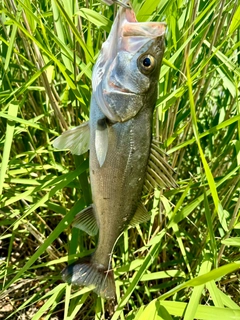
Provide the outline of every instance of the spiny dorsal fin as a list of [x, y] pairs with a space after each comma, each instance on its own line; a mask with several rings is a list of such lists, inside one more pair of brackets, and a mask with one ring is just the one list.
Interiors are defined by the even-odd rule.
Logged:
[[129, 224], [130, 226], [134, 226], [141, 223], [145, 222], [149, 220], [151, 216], [148, 212], [145, 206], [141, 203], [140, 203], [132, 219]]
[[98, 227], [96, 218], [94, 210], [93, 205], [90, 205], [90, 206], [84, 209], [79, 213], [75, 216], [72, 226], [82, 230], [89, 234], [91, 236], [93, 236], [97, 234], [98, 232]]
[[90, 123], [86, 122], [82, 124], [81, 125], [74, 128], [66, 131], [62, 133], [62, 135], [58, 137], [52, 142], [53, 146], [57, 149], [68, 149], [72, 152], [71, 153], [76, 155], [80, 155], [88, 151], [89, 147], [90, 137], [90, 133], [89, 124]]
[[149, 158], [147, 170], [145, 186], [148, 189], [154, 188], [158, 186], [162, 188], [173, 188], [177, 187], [177, 184], [174, 178], [173, 179], [174, 170], [168, 163], [165, 159], [166, 154], [158, 147], [157, 143], [153, 141], [151, 145], [150, 155]]
[[97, 157], [100, 167], [104, 164], [106, 157], [108, 149], [108, 128], [107, 124], [106, 119], [100, 119], [97, 124], [97, 128], [95, 134], [95, 148]]

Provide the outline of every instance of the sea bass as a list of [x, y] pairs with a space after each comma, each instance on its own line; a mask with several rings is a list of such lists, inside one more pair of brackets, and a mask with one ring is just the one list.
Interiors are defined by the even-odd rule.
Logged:
[[[156, 147], [150, 156], [152, 129], [152, 118], [158, 92], [158, 81], [164, 50], [164, 36], [166, 27], [164, 23], [152, 22], [138, 23], [133, 10], [126, 7], [120, 7], [108, 38], [103, 45], [92, 74], [92, 83], [93, 91], [91, 101], [89, 122], [71, 130], [65, 132], [54, 141], [54, 146], [60, 149], [69, 148], [74, 154], [81, 154], [90, 149], [90, 176], [92, 195], [92, 205], [85, 209], [76, 216], [73, 225], [92, 235], [99, 233], [98, 242], [96, 250], [91, 256], [87, 256], [64, 269], [62, 274], [65, 281], [78, 285], [94, 285], [96, 293], [107, 299], [113, 299], [115, 295], [115, 289], [114, 276], [111, 270], [111, 256], [116, 241], [123, 231], [130, 225], [134, 225], [149, 219], [149, 214], [141, 202], [141, 195], [147, 172], [152, 172], [155, 178], [162, 176], [165, 185], [173, 186], [174, 182], [171, 176], [172, 170], [161, 160]], [[148, 167], [149, 161], [153, 165]]]

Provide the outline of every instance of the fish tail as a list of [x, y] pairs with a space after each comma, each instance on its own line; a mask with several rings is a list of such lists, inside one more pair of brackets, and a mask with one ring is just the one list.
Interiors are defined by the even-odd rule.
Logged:
[[107, 269], [102, 265], [93, 261], [92, 256], [86, 256], [65, 268], [62, 272], [62, 277], [65, 282], [80, 286], [88, 286], [93, 285], [96, 287], [92, 290], [103, 298], [108, 300], [116, 298], [115, 288], [115, 284], [113, 271]]

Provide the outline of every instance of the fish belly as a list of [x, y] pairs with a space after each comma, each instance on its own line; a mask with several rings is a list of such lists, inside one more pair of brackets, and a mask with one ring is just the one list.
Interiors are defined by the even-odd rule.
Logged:
[[135, 213], [139, 204], [146, 173], [147, 162], [148, 162], [151, 139], [151, 132], [152, 112], [148, 108], [144, 108], [133, 118], [125, 122], [112, 124], [108, 123], [107, 127], [108, 147], [106, 157], [102, 166], [100, 166], [97, 156], [96, 133], [98, 121], [104, 118], [104, 114], [100, 110], [93, 99], [91, 107], [90, 126], [91, 138], [90, 142], [90, 174], [93, 202], [99, 228], [99, 236], [98, 245], [94, 255], [94, 260], [105, 267], [109, 265], [110, 255], [116, 240], [122, 232], [128, 225]]

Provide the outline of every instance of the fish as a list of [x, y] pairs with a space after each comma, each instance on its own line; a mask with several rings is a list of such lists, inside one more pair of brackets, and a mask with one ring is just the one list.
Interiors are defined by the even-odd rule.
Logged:
[[112, 254], [116, 242], [123, 231], [127, 228], [148, 220], [151, 216], [141, 201], [141, 197], [146, 178], [151, 187], [161, 184], [170, 188], [176, 185], [172, 176], [173, 170], [164, 158], [158, 146], [152, 139], [152, 125], [154, 108], [158, 94], [158, 87], [159, 77], [165, 46], [165, 38], [166, 24], [159, 22], [138, 22], [132, 7], [121, 6], [113, 23], [109, 36], [103, 44], [92, 73], [92, 92], [89, 121], [65, 132], [54, 141], [53, 146], [59, 149], [70, 149], [73, 154], [82, 154], [90, 150], [89, 157], [89, 166], [92, 197], [92, 204], [76, 215], [73, 222], [73, 226], [85, 231], [91, 236], [99, 235], [96, 249], [92, 255], [83, 257], [63, 270], [62, 275], [63, 280], [78, 286], [93, 286], [96, 293], [103, 298], [110, 300], [116, 298], [114, 276], [111, 264]]

